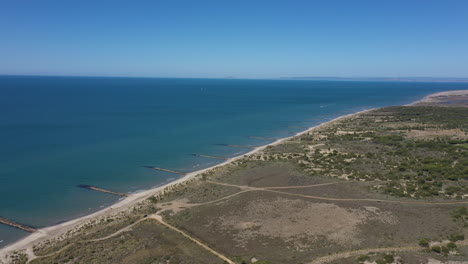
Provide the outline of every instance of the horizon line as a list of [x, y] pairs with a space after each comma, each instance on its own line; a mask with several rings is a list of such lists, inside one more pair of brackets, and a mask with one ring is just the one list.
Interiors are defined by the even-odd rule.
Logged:
[[231, 80], [296, 80], [298, 81], [315, 80], [346, 81], [344, 80], [353, 81], [365, 81], [363, 80], [372, 81], [401, 81], [414, 82], [418, 81], [425, 82], [468, 82], [468, 77], [434, 77], [412, 76], [403, 76], [399, 77], [395, 76], [389, 76], [367, 77], [366, 76], [358, 77], [325, 76], [306, 76], [274, 77], [255, 78], [230, 76], [222, 77], [174, 77], [168, 76], [164, 77], [160, 76], [135, 76], [123, 75], [119, 76], [111, 75], [72, 75], [30, 74], [0, 74], [0, 77], [70, 77], [93, 78], [136, 78], [159, 79], [208, 79]]

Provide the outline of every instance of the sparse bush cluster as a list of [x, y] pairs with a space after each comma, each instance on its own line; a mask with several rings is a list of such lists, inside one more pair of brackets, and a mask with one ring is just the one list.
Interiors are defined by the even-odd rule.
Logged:
[[463, 206], [453, 211], [451, 215], [454, 221], [461, 223], [463, 226], [464, 227], [468, 227], [468, 208], [467, 208]]
[[399, 260], [399, 258], [394, 256], [390, 254], [376, 255], [370, 254], [374, 256], [371, 257], [370, 255], [366, 254], [367, 255], [362, 255], [357, 258], [356, 261], [359, 263], [366, 263], [372, 262], [370, 263], [384, 264], [397, 263], [401, 263]]
[[[379, 181], [370, 188], [397, 197], [420, 198], [438, 196], [462, 199], [468, 192], [468, 139], [465, 135], [468, 130], [468, 123], [466, 119], [468, 115], [468, 109], [464, 108], [416, 107], [390, 107], [373, 111], [342, 122], [338, 125], [325, 127], [321, 130], [300, 136], [303, 155], [290, 155], [279, 159], [294, 160], [305, 170], [313, 175], [337, 177], [349, 180], [370, 181]], [[427, 137], [411, 137], [406, 134], [410, 131], [425, 131], [429, 129], [436, 131], [435, 136]], [[454, 136], [442, 133], [448, 129], [458, 129], [466, 132], [462, 135]], [[265, 152], [271, 155], [279, 152], [273, 147]]]

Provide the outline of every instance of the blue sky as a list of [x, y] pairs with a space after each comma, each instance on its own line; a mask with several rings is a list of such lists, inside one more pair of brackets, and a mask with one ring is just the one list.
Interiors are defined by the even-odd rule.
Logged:
[[399, 0], [385, 1], [371, 0], [273, 1], [182, 0], [150, 1], [96, 1], [0, 0], [0, 74], [175, 77], [222, 77], [269, 78], [299, 76], [379, 77], [396, 76], [453, 77], [468, 77], [468, 0]]

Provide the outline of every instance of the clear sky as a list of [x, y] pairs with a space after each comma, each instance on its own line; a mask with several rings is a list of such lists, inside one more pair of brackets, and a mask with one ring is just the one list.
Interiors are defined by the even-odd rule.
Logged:
[[151, 1], [87, 0], [0, 0], [0, 74], [183, 77], [225, 77], [268, 78], [302, 76], [376, 77], [401, 76], [446, 77], [468, 77], [468, 0], [309, 0], [305, 1], [215, 0], [211, 1], [197, 0], [184, 1], [180, 0]]

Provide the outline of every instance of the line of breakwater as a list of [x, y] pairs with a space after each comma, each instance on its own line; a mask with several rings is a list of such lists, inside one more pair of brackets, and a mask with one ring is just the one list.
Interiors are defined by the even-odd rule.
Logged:
[[18, 223], [8, 219], [0, 217], [0, 223], [3, 224], [16, 228], [20, 229], [24, 231], [32, 233], [38, 231], [34, 228], [30, 227], [23, 224]]

